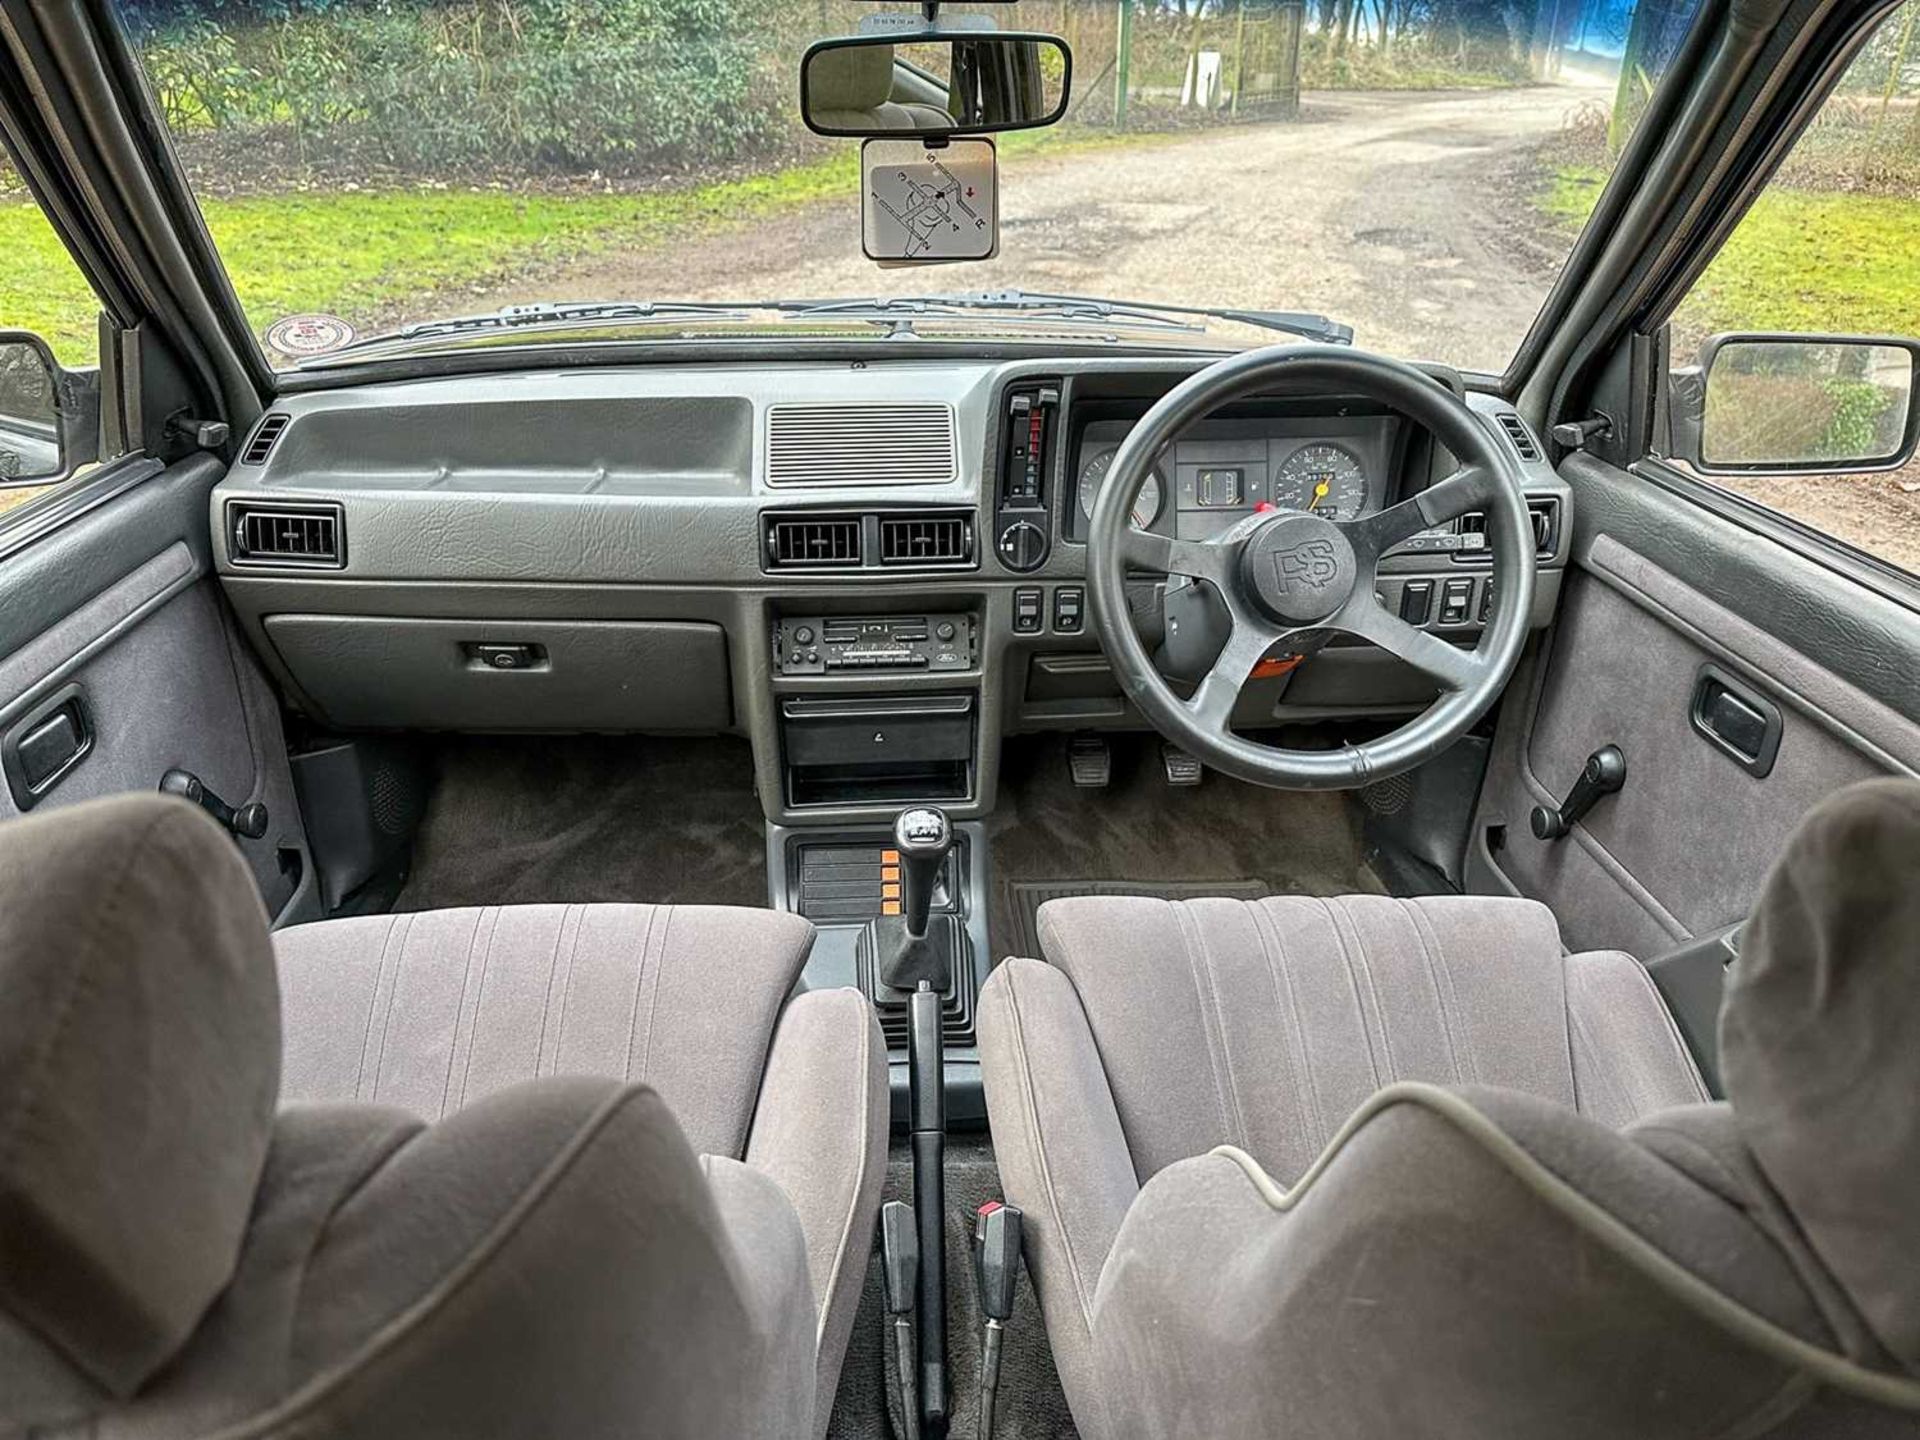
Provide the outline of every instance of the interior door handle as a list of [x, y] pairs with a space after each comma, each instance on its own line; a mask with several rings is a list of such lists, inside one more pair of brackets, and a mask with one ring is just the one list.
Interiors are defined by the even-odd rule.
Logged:
[[1710, 662], [1698, 669], [1689, 712], [1691, 727], [1706, 741], [1756, 777], [1768, 776], [1775, 762], [1783, 731], [1782, 713], [1775, 704]]
[[0, 745], [0, 763], [17, 809], [25, 812], [51, 791], [89, 755], [94, 745], [94, 726], [81, 686], [70, 683], [47, 697], [9, 728]]

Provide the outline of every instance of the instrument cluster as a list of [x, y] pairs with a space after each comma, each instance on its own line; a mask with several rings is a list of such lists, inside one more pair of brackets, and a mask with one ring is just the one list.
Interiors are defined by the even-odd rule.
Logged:
[[[1343, 522], [1382, 509], [1393, 500], [1390, 469], [1395, 421], [1392, 417], [1345, 418], [1203, 421], [1163, 452], [1133, 503], [1132, 518], [1135, 527], [1202, 540], [1264, 505], [1309, 512]], [[1129, 427], [1126, 421], [1104, 421], [1086, 425], [1076, 448], [1077, 505], [1072, 533], [1083, 538], [1095, 503]]]

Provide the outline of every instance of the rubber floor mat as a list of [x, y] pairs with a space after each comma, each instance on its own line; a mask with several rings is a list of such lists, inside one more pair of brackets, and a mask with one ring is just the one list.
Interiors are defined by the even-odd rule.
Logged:
[[1141, 896], [1171, 901], [1207, 897], [1247, 900], [1262, 898], [1272, 893], [1266, 883], [1257, 879], [1171, 882], [1108, 880], [1012, 881], [1005, 882], [1016, 925], [1016, 946], [1010, 953], [1042, 959], [1037, 930], [1037, 913], [1041, 905], [1050, 900], [1076, 896]]

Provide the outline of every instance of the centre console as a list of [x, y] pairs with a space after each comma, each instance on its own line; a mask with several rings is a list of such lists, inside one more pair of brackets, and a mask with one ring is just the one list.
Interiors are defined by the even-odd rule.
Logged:
[[[803, 977], [806, 987], [856, 986], [874, 1000], [891, 1053], [895, 1120], [906, 1119], [908, 1079], [905, 1051], [910, 1025], [906, 995], [880, 982], [870, 947], [862, 944], [873, 921], [903, 913], [906, 880], [890, 828], [884, 825], [792, 827], [769, 825], [767, 857], [772, 905], [813, 920], [818, 934]], [[931, 889], [929, 912], [936, 925], [953, 924], [963, 938], [939, 1003], [950, 1123], [966, 1126], [982, 1124], [985, 1115], [975, 1036], [975, 1000], [989, 970], [986, 837], [982, 823], [961, 821], [952, 823], [953, 842]]]

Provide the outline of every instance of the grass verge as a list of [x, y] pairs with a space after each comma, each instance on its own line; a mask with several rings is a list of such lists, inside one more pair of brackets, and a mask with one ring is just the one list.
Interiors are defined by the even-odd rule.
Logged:
[[[829, 155], [749, 177], [636, 193], [489, 188], [415, 188], [380, 191], [306, 191], [205, 201], [202, 211], [249, 318], [262, 328], [280, 315], [326, 310], [360, 321], [402, 303], [445, 295], [448, 310], [458, 309], [457, 295], [528, 270], [613, 250], [675, 243], [754, 221], [858, 186], [858, 148], [850, 145]], [[0, 199], [0, 324], [45, 335], [67, 364], [93, 363], [97, 302], [32, 201]], [[1157, 143], [1175, 136], [1065, 130], [1020, 132], [1000, 137], [1003, 157]]]
[[[1920, 198], [1815, 191], [1776, 186], [1764, 191], [1673, 317], [1677, 336], [1687, 346], [1716, 331], [1751, 329], [1817, 332], [1839, 328], [1852, 333], [1920, 334], [1920, 267], [1913, 259], [1920, 242]], [[1606, 173], [1594, 167], [1568, 166], [1551, 173], [1537, 200], [1543, 212], [1572, 230], [1585, 223], [1600, 193]]]

